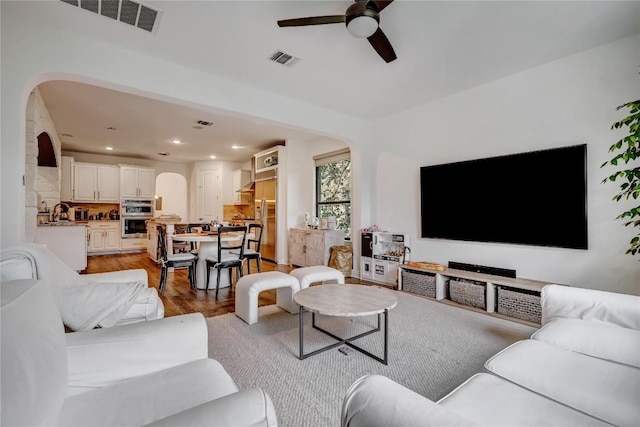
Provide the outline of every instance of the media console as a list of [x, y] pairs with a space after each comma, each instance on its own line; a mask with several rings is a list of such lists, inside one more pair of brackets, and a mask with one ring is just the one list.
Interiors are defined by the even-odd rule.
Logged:
[[495, 313], [517, 320], [539, 325], [541, 313], [540, 296], [543, 287], [553, 283], [527, 279], [509, 277], [450, 268], [442, 271], [401, 265], [399, 269], [398, 280], [398, 289], [443, 301], [484, 310], [488, 313]]

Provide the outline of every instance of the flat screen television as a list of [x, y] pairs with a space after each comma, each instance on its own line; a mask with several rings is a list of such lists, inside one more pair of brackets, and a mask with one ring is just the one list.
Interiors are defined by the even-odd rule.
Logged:
[[489, 242], [580, 249], [588, 249], [587, 228], [587, 201], [586, 144], [503, 156], [421, 167], [420, 174], [421, 198], [421, 237], [426, 238], [436, 238], [466, 241]]

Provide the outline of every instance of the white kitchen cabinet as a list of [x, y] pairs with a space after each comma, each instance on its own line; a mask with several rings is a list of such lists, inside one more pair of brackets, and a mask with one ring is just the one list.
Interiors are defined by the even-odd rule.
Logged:
[[134, 166], [120, 166], [120, 178], [121, 186], [120, 190], [121, 198], [140, 198], [151, 199], [155, 197], [155, 170], [150, 168], [146, 168]]
[[333, 246], [340, 246], [344, 245], [344, 232], [341, 230], [327, 230], [305, 229], [291, 228], [289, 238], [289, 263], [298, 266], [309, 266], [328, 265], [330, 257], [330, 248]]
[[123, 251], [145, 251], [147, 248], [147, 240], [146, 236], [141, 238], [127, 238], [121, 239], [120, 248]]
[[116, 251], [120, 250], [120, 221], [89, 221], [89, 239], [88, 250], [90, 253], [95, 252]]
[[75, 162], [73, 168], [73, 178], [74, 186], [72, 192], [74, 201], [99, 202], [119, 202], [119, 170], [118, 166]]
[[73, 181], [73, 176], [74, 158], [69, 156], [61, 156], [61, 178], [60, 201], [73, 201], [73, 190], [74, 186]]
[[251, 171], [238, 169], [233, 171], [233, 182], [234, 200], [234, 204], [244, 204], [248, 203], [247, 197], [247, 193], [238, 192], [244, 186], [250, 182], [251, 176]]
[[50, 251], [63, 262], [74, 270], [79, 271], [85, 270], [87, 266], [87, 227], [83, 225], [77, 225], [60, 225], [50, 226], [48, 225], [38, 226], [36, 236], [35, 242], [41, 244], [45, 244]]

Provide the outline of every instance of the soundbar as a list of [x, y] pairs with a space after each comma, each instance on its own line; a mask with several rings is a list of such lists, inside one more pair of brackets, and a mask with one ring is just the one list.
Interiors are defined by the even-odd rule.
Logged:
[[487, 266], [457, 262], [453, 261], [448, 261], [448, 267], [461, 270], [468, 271], [476, 272], [486, 274], [495, 275], [505, 277], [516, 278], [516, 270]]

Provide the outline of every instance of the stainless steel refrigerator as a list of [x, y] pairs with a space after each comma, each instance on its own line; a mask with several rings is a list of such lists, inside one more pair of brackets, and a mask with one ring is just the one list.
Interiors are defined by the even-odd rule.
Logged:
[[258, 181], [255, 184], [255, 215], [256, 219], [263, 227], [263, 232], [260, 252], [263, 259], [274, 262], [276, 262], [276, 248], [277, 226], [277, 179], [273, 178], [268, 180]]

